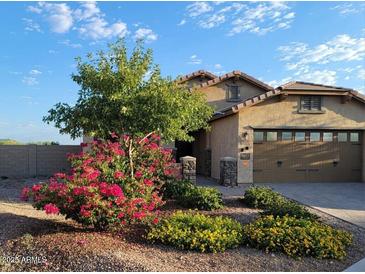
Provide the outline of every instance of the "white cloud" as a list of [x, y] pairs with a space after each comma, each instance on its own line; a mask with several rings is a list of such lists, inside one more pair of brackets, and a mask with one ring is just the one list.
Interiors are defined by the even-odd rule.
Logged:
[[42, 72], [36, 69], [33, 69], [29, 71], [29, 74], [35, 76], [33, 75], [38, 75], [42, 74]]
[[39, 103], [35, 101], [34, 101], [33, 97], [29, 96], [20, 96], [19, 98], [27, 104], [30, 105], [38, 105]]
[[287, 62], [286, 66], [288, 70], [303, 70], [307, 69], [309, 65], [317, 64], [327, 64], [332, 62], [349, 61], [360, 61], [364, 59], [365, 53], [365, 38], [354, 38], [346, 34], [338, 35], [332, 39], [322, 44], [312, 47], [307, 44], [303, 43], [294, 42], [286, 46], [281, 46], [277, 49], [281, 52], [281, 60]]
[[28, 6], [27, 10], [38, 14], [42, 14], [43, 18], [49, 23], [51, 31], [57, 33], [66, 33], [72, 30], [77, 30], [82, 37], [95, 40], [106, 39], [117, 37], [124, 37], [127, 33], [127, 26], [124, 22], [118, 21], [114, 23], [109, 23], [105, 18], [105, 14], [102, 13], [96, 2], [84, 2], [80, 4], [79, 8], [73, 9], [66, 3], [38, 2], [38, 6]]
[[52, 32], [59, 33], [65, 33], [69, 31], [73, 25], [74, 19], [73, 21], [72, 11], [70, 7], [65, 3], [50, 3], [40, 2], [39, 5], [46, 14], [46, 20], [49, 22], [50, 26]]
[[178, 24], [178, 26], [181, 26], [186, 24], [186, 19], [182, 19]]
[[344, 16], [350, 15], [353, 14], [361, 13], [365, 11], [365, 4], [363, 3], [341, 3], [331, 8], [331, 10], [335, 10], [336, 11], [340, 14]]
[[34, 6], [28, 6], [27, 9], [27, 11], [34, 13], [39, 14], [42, 12], [42, 9], [38, 7]]
[[194, 3], [187, 6], [186, 10], [189, 17], [196, 17], [208, 12], [212, 11], [213, 9], [208, 2], [194, 2]]
[[202, 20], [198, 23], [201, 28], [209, 29], [217, 26], [225, 22], [225, 16], [222, 14], [213, 14], [213, 15], [206, 19], [207, 20]]
[[298, 42], [294, 42], [277, 48], [280, 53], [280, 61], [284, 62], [286, 69], [291, 72], [291, 76], [296, 80], [300, 80], [325, 84], [335, 85], [338, 79], [347, 80], [365, 80], [365, 71], [362, 65], [365, 58], [365, 38], [361, 37], [353, 37], [347, 34], [342, 34], [336, 36], [329, 40], [323, 43], [315, 45], [310, 45], [306, 43]]
[[55, 54], [58, 52], [56, 51], [51, 49], [47, 51], [49, 52], [47, 53], [51, 54]]
[[190, 56], [190, 58], [188, 62], [188, 64], [197, 65], [201, 64], [202, 62], [202, 60], [198, 58], [199, 57], [195, 54], [191, 55], [193, 56]]
[[41, 33], [42, 31], [40, 25], [32, 20], [33, 19], [23, 18], [22, 19], [25, 23], [26, 27], [25, 25], [25, 30], [28, 31], [34, 31], [39, 32]]
[[220, 64], [215, 64], [214, 67], [216, 69], [221, 69], [224, 67]]
[[68, 39], [61, 41], [58, 43], [72, 48], [81, 48], [82, 46], [81, 44], [77, 43], [73, 43]]
[[135, 33], [134, 37], [136, 40], [140, 40], [141, 39], [147, 42], [151, 42], [157, 40], [158, 36], [158, 35], [153, 32], [152, 29], [144, 28], [139, 28]]
[[118, 22], [111, 25], [103, 18], [95, 17], [94, 17], [90, 19], [89, 18], [88, 22], [83, 25], [79, 28], [78, 29], [79, 33], [84, 37], [89, 38], [96, 40], [98, 40], [106, 38], [120, 37], [120, 38], [124, 37], [127, 33], [127, 26], [126, 24], [122, 22]]
[[362, 80], [365, 80], [365, 69], [362, 68], [358, 70], [358, 72], [357, 77]]
[[299, 74], [296, 79], [299, 80], [321, 84], [334, 85], [336, 84], [336, 71], [330, 70], [314, 70], [303, 74]]
[[259, 35], [263, 35], [269, 32], [272, 32], [279, 29], [285, 29], [290, 28], [292, 22], [295, 16], [295, 12], [291, 12], [291, 8], [287, 4], [279, 2], [259, 2], [259, 3], [245, 8], [244, 13], [239, 15], [236, 19], [232, 21], [232, 27], [228, 34], [232, 36], [233, 35], [241, 33], [246, 32], [254, 33]]
[[14, 75], [21, 75], [24, 73], [17, 71], [8, 71], [9, 74]]
[[30, 86], [38, 85], [39, 83], [37, 79], [35, 77], [25, 76], [24, 78], [23, 76], [22, 82], [27, 85]]
[[89, 1], [91, 2], [83, 2], [81, 5], [82, 9], [76, 9], [74, 12], [75, 19], [79, 20], [83, 20], [88, 19], [92, 17], [97, 16], [101, 13], [100, 9], [97, 7], [97, 3], [95, 2], [93, 2]]
[[189, 20], [194, 21], [200, 28], [209, 29], [225, 24], [229, 28], [228, 35], [230, 36], [245, 32], [255, 33], [253, 34], [261, 35], [281, 29], [289, 29], [295, 17], [295, 13], [293, 12], [288, 4], [280, 2], [249, 2], [245, 3], [231, 2], [227, 1], [218, 6], [205, 2], [196, 2], [187, 6], [186, 11], [186, 15], [179, 25], [183, 25]]

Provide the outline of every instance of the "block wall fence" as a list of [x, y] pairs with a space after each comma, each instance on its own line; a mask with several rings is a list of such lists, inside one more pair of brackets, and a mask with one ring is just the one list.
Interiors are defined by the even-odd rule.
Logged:
[[0, 145], [0, 177], [19, 178], [24, 178], [40, 176], [49, 176], [57, 172], [68, 172], [71, 166], [67, 160], [67, 154], [72, 153], [78, 153], [82, 151], [82, 148], [78, 145]]

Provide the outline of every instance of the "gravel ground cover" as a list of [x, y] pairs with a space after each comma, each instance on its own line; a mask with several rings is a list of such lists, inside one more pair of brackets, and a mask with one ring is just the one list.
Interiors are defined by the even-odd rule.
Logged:
[[[321, 260], [310, 258], [293, 259], [283, 254], [275, 253], [266, 253], [262, 251], [245, 247], [229, 250], [224, 253], [210, 254], [202, 254], [197, 252], [178, 250], [174, 248], [157, 244], [153, 245], [144, 240], [144, 227], [132, 228], [118, 234], [96, 232], [92, 230], [83, 228], [71, 221], [66, 220], [60, 216], [50, 216], [34, 209], [29, 204], [20, 202], [17, 198], [22, 187], [40, 181], [33, 179], [20, 181], [6, 180], [0, 181], [0, 252], [2, 257], [13, 258], [20, 255], [20, 258], [33, 257], [46, 259], [36, 263], [28, 263], [20, 262], [14, 263], [0, 262], [0, 271], [145, 271], [342, 271], [365, 256], [365, 229], [353, 225], [316, 210], [309, 209], [319, 215], [322, 221], [335, 227], [350, 231], [354, 237], [354, 243], [348, 250], [348, 256], [344, 261], [328, 260]], [[226, 198], [225, 202], [226, 208], [212, 212], [203, 212], [212, 215], [223, 215], [233, 217], [244, 225], [259, 217], [259, 210], [248, 208], [235, 198]], [[167, 215], [178, 208], [170, 202], [164, 205], [163, 214]]]

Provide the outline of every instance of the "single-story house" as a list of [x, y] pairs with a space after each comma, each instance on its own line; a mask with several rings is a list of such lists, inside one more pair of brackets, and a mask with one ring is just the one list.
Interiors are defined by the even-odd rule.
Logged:
[[181, 156], [189, 154], [197, 158], [197, 173], [219, 179], [220, 175], [220, 158], [231, 157], [237, 159], [237, 183], [268, 182], [352, 182], [365, 181], [365, 96], [353, 89], [298, 81], [293, 81], [275, 88], [239, 71], [234, 71], [218, 77], [204, 69], [182, 77], [178, 79], [180, 83], [186, 85], [193, 91], [197, 90], [205, 94], [208, 103], [214, 106], [215, 112], [210, 122], [210, 131], [199, 131], [194, 133], [195, 141], [191, 143], [176, 142], [177, 154]]

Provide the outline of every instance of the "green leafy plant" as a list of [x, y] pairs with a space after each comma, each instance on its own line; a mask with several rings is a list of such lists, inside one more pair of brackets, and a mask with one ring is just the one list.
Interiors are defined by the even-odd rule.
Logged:
[[152, 227], [146, 238], [152, 242], [159, 242], [163, 244], [174, 246], [181, 249], [194, 250], [202, 252], [222, 252], [229, 248], [237, 247], [242, 242], [242, 228], [241, 224], [231, 218], [219, 216], [215, 217], [212, 217], [197, 213], [187, 212], [178, 211], [171, 216], [160, 221], [156, 226]]
[[314, 220], [318, 218], [317, 216], [311, 213], [303, 206], [294, 201], [288, 199], [284, 197], [278, 193], [266, 187], [251, 187], [245, 191], [243, 200], [247, 205], [251, 207], [263, 209], [263, 214], [266, 215], [283, 216], [287, 215], [295, 217], [309, 219]]
[[305, 219], [315, 220], [319, 217], [311, 213], [303, 206], [293, 201], [285, 199], [280, 199], [269, 205], [264, 209], [263, 215], [285, 216], [287, 215], [290, 216]]
[[275, 217], [271, 215], [259, 219], [252, 223], [244, 226], [243, 231], [243, 242], [249, 246], [256, 248], [265, 250], [267, 252], [282, 252], [292, 257], [312, 256], [318, 258], [323, 258], [343, 259], [346, 255], [346, 247], [352, 243], [352, 235], [348, 232], [335, 229], [327, 225], [314, 221], [287, 216], [281, 217]]
[[202, 187], [194, 185], [191, 181], [187, 180], [174, 180], [167, 183], [164, 187], [163, 197], [166, 199], [175, 199], [177, 203], [184, 207], [192, 209], [209, 210], [213, 210], [223, 208], [223, 203], [221, 194], [217, 189], [209, 187]]
[[245, 191], [244, 195], [243, 202], [250, 207], [263, 209], [279, 200], [283, 200], [284, 198], [278, 193], [267, 187], [250, 187]]
[[185, 194], [186, 193], [187, 189], [193, 187], [193, 183], [191, 181], [187, 180], [180, 180], [172, 179], [174, 180], [170, 180], [165, 183], [162, 189], [163, 193], [163, 198], [166, 199], [175, 199]]
[[183, 195], [177, 197], [176, 199], [179, 204], [187, 208], [205, 210], [211, 210], [220, 209], [224, 207], [221, 193], [217, 189], [210, 187], [200, 187], [192, 185], [194, 186], [187, 187]]
[[142, 43], [138, 43], [130, 55], [123, 40], [110, 45], [108, 52], [100, 51], [96, 54], [89, 53], [86, 60], [77, 57], [77, 73], [72, 75], [72, 80], [80, 86], [79, 96], [77, 101], [73, 106], [66, 103], [59, 103], [54, 106], [43, 119], [45, 123], [54, 123], [55, 127], [59, 129], [61, 134], [69, 134], [73, 139], [84, 135], [101, 138], [109, 138], [111, 131], [120, 135], [126, 133], [134, 137], [140, 137], [154, 131], [161, 136], [163, 140], [167, 142], [175, 140], [192, 141], [193, 137], [188, 133], [201, 129], [207, 129], [209, 126], [207, 122], [213, 114], [213, 108], [207, 104], [203, 93], [196, 91], [190, 92], [186, 86], [182, 85], [168, 77], [163, 77], [158, 66], [153, 63], [153, 54], [151, 49], [144, 50]]

